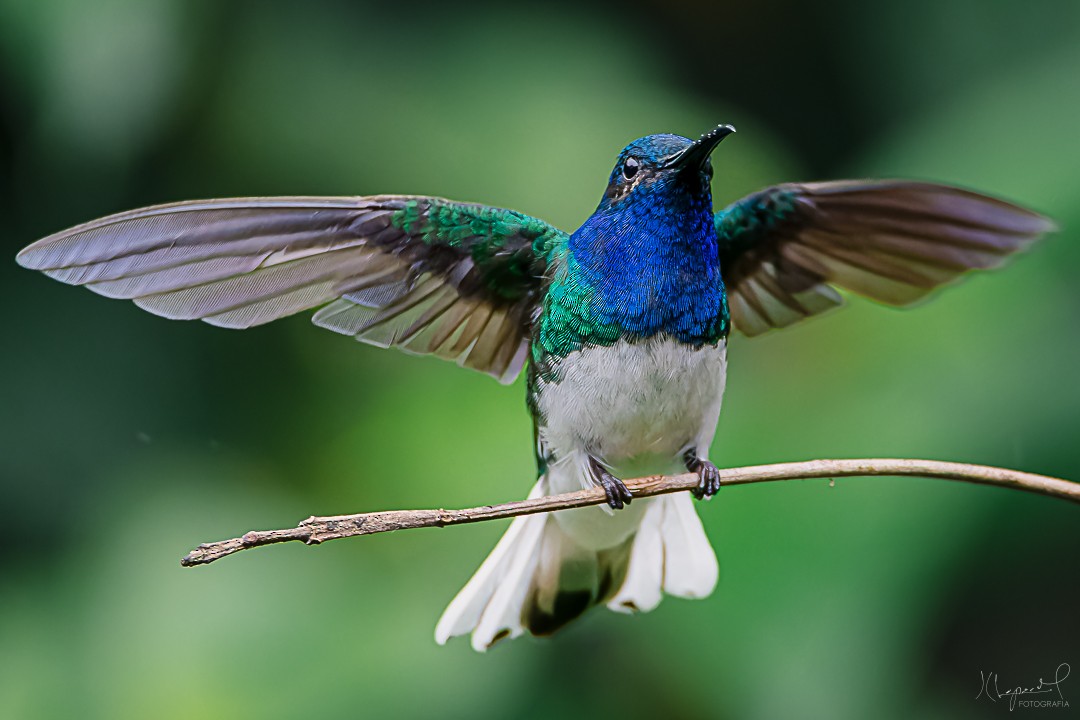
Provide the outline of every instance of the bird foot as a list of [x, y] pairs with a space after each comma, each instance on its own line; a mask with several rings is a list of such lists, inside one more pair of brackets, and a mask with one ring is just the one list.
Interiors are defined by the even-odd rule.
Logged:
[[699, 485], [691, 491], [698, 500], [710, 498], [717, 493], [720, 488], [720, 471], [714, 464], [697, 456], [695, 451], [688, 451], [684, 457], [687, 470], [698, 473]]
[[626, 486], [621, 480], [610, 473], [594, 458], [590, 457], [589, 462], [590, 475], [594, 483], [603, 488], [607, 497], [607, 501], [610, 507], [617, 510], [629, 505], [632, 499], [632, 495]]

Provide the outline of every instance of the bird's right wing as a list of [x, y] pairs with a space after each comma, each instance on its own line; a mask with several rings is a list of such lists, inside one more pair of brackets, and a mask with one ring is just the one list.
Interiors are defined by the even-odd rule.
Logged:
[[198, 319], [226, 328], [246, 328], [323, 305], [313, 318], [315, 324], [373, 344], [442, 356], [510, 383], [519, 372], [527, 354], [529, 329], [550, 252], [567, 238], [565, 233], [539, 220], [513, 211], [422, 196], [247, 198], [183, 202], [120, 213], [65, 230], [30, 245], [18, 254], [18, 263], [66, 283], [84, 286], [107, 297], [131, 299], [145, 310], [172, 319]]

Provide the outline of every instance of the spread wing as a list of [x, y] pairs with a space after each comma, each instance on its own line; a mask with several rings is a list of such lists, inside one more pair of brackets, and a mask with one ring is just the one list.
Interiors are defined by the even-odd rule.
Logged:
[[721, 273], [727, 286], [732, 320], [737, 329], [749, 336], [785, 326], [840, 305], [842, 298], [833, 285], [891, 305], [908, 305], [969, 270], [993, 268], [1055, 227], [1047, 218], [1013, 204], [959, 188], [929, 183], [904, 181], [841, 181], [775, 186], [746, 197], [714, 215], [720, 244]]
[[311, 308], [322, 307], [313, 317], [315, 324], [369, 343], [442, 356], [510, 383], [520, 371], [527, 353], [529, 326], [550, 250], [566, 238], [565, 233], [541, 221], [513, 211], [428, 197], [379, 196], [330, 198], [310, 197], [252, 198], [181, 202], [117, 214], [66, 230], [31, 244], [18, 255], [18, 263], [70, 284], [81, 285], [108, 297], [131, 299], [141, 308], [170, 319], [198, 319], [226, 328], [247, 328]]

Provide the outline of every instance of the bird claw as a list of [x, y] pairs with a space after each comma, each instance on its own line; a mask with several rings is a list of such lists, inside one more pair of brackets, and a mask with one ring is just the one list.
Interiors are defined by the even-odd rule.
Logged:
[[590, 458], [590, 468], [593, 481], [604, 489], [609, 506], [613, 509], [618, 510], [631, 503], [633, 496], [624, 483], [601, 466], [595, 458]]
[[613, 509], [622, 509], [625, 505], [629, 505], [632, 500], [632, 494], [623, 482], [606, 471], [601, 473], [599, 481], [605, 491], [608, 503]]
[[698, 486], [691, 491], [698, 500], [710, 498], [717, 493], [720, 488], [720, 471], [712, 462], [697, 457], [693, 452], [688, 452], [686, 456], [686, 467], [691, 472], [697, 472], [699, 479]]

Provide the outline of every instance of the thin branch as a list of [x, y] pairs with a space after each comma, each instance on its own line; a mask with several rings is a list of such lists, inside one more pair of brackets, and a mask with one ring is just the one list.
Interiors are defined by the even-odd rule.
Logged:
[[[602, 504], [607, 500], [602, 489], [592, 488], [571, 493], [461, 510], [400, 510], [325, 517], [310, 517], [295, 528], [249, 532], [238, 538], [200, 545], [180, 561], [186, 567], [207, 564], [245, 549], [283, 542], [298, 541], [311, 545], [341, 538], [407, 529], [462, 524]], [[782, 480], [868, 476], [907, 476], [948, 479], [1016, 489], [1080, 503], [1080, 483], [1024, 472], [988, 466], [913, 459], [844, 459], [808, 461], [726, 469], [721, 470], [721, 485], [725, 486]], [[690, 490], [697, 486], [698, 475], [690, 473], [674, 476], [657, 476], [626, 480], [625, 484], [636, 498]]]

